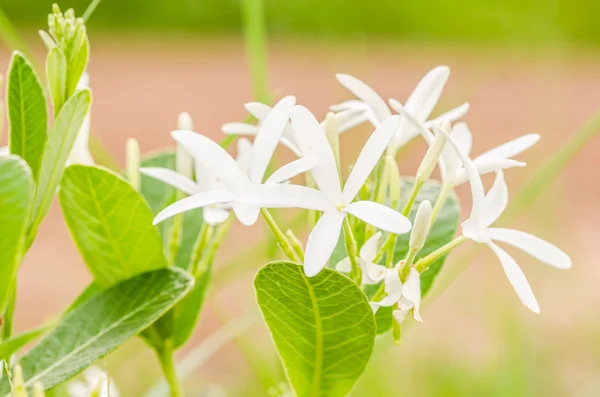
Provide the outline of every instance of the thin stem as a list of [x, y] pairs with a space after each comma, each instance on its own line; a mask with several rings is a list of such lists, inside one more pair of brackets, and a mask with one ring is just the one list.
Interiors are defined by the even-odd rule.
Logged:
[[161, 367], [163, 373], [171, 391], [171, 397], [183, 397], [183, 392], [177, 376], [173, 359], [173, 349], [169, 340], [166, 340], [163, 347], [159, 350], [157, 350], [157, 353]]
[[271, 215], [268, 210], [262, 208], [261, 213], [267, 224], [273, 233], [279, 246], [287, 257], [294, 262], [298, 261], [293, 248], [291, 244], [284, 233]]
[[82, 16], [85, 22], [87, 22], [92, 15], [95, 10], [99, 4], [100, 4], [101, 0], [93, 0], [87, 8]]
[[432, 211], [430, 224], [432, 227], [446, 201], [453, 189], [453, 185], [444, 183], [441, 190], [439, 195], [435, 203], [434, 207]]
[[390, 233], [387, 238], [384, 242], [373, 261], [373, 263], [379, 263], [383, 257], [383, 256], [390, 248], [395, 246], [397, 235], [393, 234]]
[[230, 217], [224, 224], [220, 225], [214, 234], [211, 245], [208, 251], [207, 255], [205, 255], [206, 259], [202, 267], [199, 267], [200, 270], [205, 268], [204, 264], [211, 264], [213, 261], [217, 251], [225, 237], [230, 229], [234, 219], [233, 217]]
[[268, 102], [268, 78], [267, 63], [266, 26], [264, 14], [264, 0], [244, 0], [244, 36], [247, 56], [249, 61], [249, 65], [254, 99], [264, 103]]
[[295, 253], [299, 259], [303, 262], [304, 262], [304, 252], [301, 241], [295, 235], [292, 230], [288, 229], [285, 233], [293, 248]]
[[419, 180], [416, 180], [413, 186], [409, 199], [405, 205], [401, 213], [405, 216], [408, 217], [413, 206], [415, 202], [419, 192], [423, 186], [424, 182]]
[[349, 259], [352, 267], [351, 278], [360, 284], [362, 279], [361, 269], [356, 259], [357, 255], [357, 248], [356, 241], [353, 234], [347, 217], [343, 221], [344, 239], [346, 248]]
[[199, 265], [202, 259], [205, 255], [205, 250], [212, 233], [212, 227], [205, 223], [203, 223], [200, 232], [196, 241], [193, 248], [192, 255], [189, 268], [189, 272], [192, 276], [197, 277], [200, 269]]
[[410, 270], [411, 267], [415, 259], [418, 252], [418, 250], [414, 249], [410, 249], [412, 250], [409, 250], [405, 259], [404, 264], [401, 270], [399, 275], [402, 282], [404, 282], [407, 278], [409, 274]]
[[[173, 219], [170, 231], [169, 244], [169, 259], [171, 264], [174, 265], [176, 261], [178, 252], [181, 245], [182, 233], [183, 226], [184, 220], [184, 213], [176, 214]], [[178, 190], [177, 195], [177, 201], [184, 197], [180, 197], [180, 193]]]
[[426, 269], [435, 261], [441, 257], [445, 255], [458, 246], [469, 239], [461, 235], [443, 246], [434, 251], [428, 255], [420, 259], [415, 265], [415, 269], [420, 273]]

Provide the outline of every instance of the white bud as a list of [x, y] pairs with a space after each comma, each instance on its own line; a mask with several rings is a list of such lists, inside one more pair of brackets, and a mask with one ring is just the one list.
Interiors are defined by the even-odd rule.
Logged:
[[191, 117], [188, 113], [184, 112], [183, 112], [179, 114], [178, 119], [178, 129], [180, 130], [184, 130], [193, 131], [194, 129], [193, 121]]
[[140, 150], [138, 141], [134, 138], [128, 138], [126, 145], [126, 172], [127, 178], [132, 187], [137, 191], [140, 191], [141, 185], [141, 178], [139, 170], [140, 166]]
[[417, 181], [425, 182], [430, 178], [431, 174], [435, 168], [438, 161], [441, 155], [446, 143], [446, 138], [444, 134], [436, 134], [435, 138], [433, 142], [426, 153], [418, 169], [416, 176]]
[[[193, 176], [193, 159], [183, 145], [178, 143], [176, 147], [176, 171], [181, 174], [191, 179]], [[178, 117], [178, 129], [182, 130], [193, 131], [194, 127], [192, 118], [188, 113], [182, 112]]]
[[423, 247], [429, 232], [430, 226], [432, 209], [430, 201], [425, 200], [420, 204], [418, 209], [414, 220], [409, 242], [409, 246], [411, 250], [419, 250]]

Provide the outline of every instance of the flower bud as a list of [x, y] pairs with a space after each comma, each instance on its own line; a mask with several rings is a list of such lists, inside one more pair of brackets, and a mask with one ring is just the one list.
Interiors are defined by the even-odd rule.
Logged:
[[129, 182], [135, 190], [139, 192], [141, 187], [141, 178], [139, 170], [140, 166], [140, 150], [138, 141], [134, 138], [128, 138], [126, 145], [126, 172], [127, 178]]
[[430, 229], [431, 216], [432, 208], [430, 203], [427, 199], [420, 204], [416, 215], [413, 223], [413, 227], [410, 235], [409, 246], [411, 250], [419, 250], [423, 247]]
[[446, 143], [446, 139], [445, 135], [441, 134], [436, 134], [435, 138], [433, 142], [426, 153], [418, 169], [416, 176], [417, 181], [425, 182], [429, 179], [441, 155]]
[[186, 112], [183, 112], [179, 114], [178, 119], [178, 129], [181, 130], [193, 131], [194, 129], [193, 121], [190, 115]]

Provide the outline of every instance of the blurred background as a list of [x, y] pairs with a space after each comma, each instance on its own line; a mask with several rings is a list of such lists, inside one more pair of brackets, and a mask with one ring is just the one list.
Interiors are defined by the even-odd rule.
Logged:
[[[535, 174], [558, 152], [570, 147], [574, 157], [545, 190], [510, 220], [511, 227], [527, 230], [560, 246], [572, 256], [574, 268], [566, 272], [551, 269], [524, 255], [511, 250], [529, 278], [543, 311], [536, 317], [519, 303], [496, 258], [488, 250], [478, 251], [469, 244], [452, 254], [427, 301], [423, 324], [411, 324], [400, 347], [393, 347], [389, 337], [379, 339], [374, 357], [352, 396], [600, 396], [600, 301], [598, 253], [600, 234], [600, 176], [600, 139], [584, 140], [579, 133], [600, 109], [600, 2], [595, 0], [413, 1], [387, 0], [264, 0], [269, 41], [268, 84], [271, 97], [293, 94], [321, 118], [330, 105], [352, 97], [335, 81], [335, 73], [350, 73], [370, 84], [383, 97], [404, 101], [422, 76], [435, 65], [448, 65], [453, 71], [436, 112], [442, 112], [468, 100], [472, 106], [466, 118], [475, 138], [474, 155], [525, 133], [538, 132], [543, 137], [539, 144], [519, 158], [529, 163], [528, 168], [506, 172], [512, 195], [536, 182]], [[243, 0], [103, 0], [87, 25], [93, 49], [89, 69], [94, 96], [92, 132], [123, 166], [126, 138], [136, 137], [146, 153], [172, 144], [169, 135], [181, 110], [192, 114], [198, 131], [219, 138], [222, 123], [245, 118], [243, 104], [254, 98], [243, 38]], [[256, 269], [277, 252], [258, 244], [263, 228], [260, 224], [248, 230], [236, 225], [219, 256], [215, 280], [194, 339], [178, 358], [203, 358], [184, 382], [191, 395], [263, 396], [285, 379], [253, 298], [252, 279]], [[59, 314], [91, 279], [66, 229], [59, 208], [55, 204], [21, 270], [17, 306], [17, 330], [30, 329]], [[45, 27], [52, 0], [0, 0], [0, 26], [16, 25], [20, 37], [9, 35], [0, 51], [0, 69], [5, 70], [13, 47], [31, 48], [40, 66], [45, 52], [35, 32]], [[133, 341], [103, 361], [125, 396], [140, 396], [158, 378], [159, 367], [140, 341]], [[343, 136], [344, 160], [352, 160], [370, 130], [365, 126]], [[413, 175], [426, 146], [417, 141], [401, 159], [400, 172]], [[62, 9], [74, 7], [78, 16], [87, 8], [88, 0], [58, 1]], [[465, 215], [470, 210], [468, 188], [459, 188]]]

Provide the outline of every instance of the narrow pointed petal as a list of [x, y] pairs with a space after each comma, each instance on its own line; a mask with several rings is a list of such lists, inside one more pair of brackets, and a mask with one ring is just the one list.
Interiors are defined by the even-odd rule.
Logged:
[[270, 106], [263, 103], [257, 102], [248, 102], [244, 106], [248, 112], [260, 122], [262, 122], [268, 115], [272, 109]]
[[200, 193], [199, 186], [194, 181], [183, 175], [169, 169], [156, 167], [149, 167], [147, 168], [140, 168], [140, 172], [145, 175], [165, 183], [178, 189], [189, 195]]
[[277, 170], [267, 179], [266, 183], [279, 183], [290, 180], [292, 178], [298, 175], [308, 171], [313, 168], [318, 164], [318, 159], [314, 157], [304, 157], [297, 160], [291, 162], [283, 166]]
[[392, 233], [399, 234], [404, 234], [409, 232], [411, 228], [411, 223], [407, 218], [398, 212], [390, 208], [378, 203], [370, 201], [358, 201], [347, 206], [344, 211], [379, 229]]
[[203, 217], [205, 222], [209, 225], [213, 226], [221, 224], [225, 222], [229, 217], [229, 211], [225, 209], [219, 208], [212, 206], [206, 206], [203, 210]]
[[224, 124], [221, 128], [222, 132], [229, 135], [243, 135], [256, 136], [259, 130], [258, 126], [251, 124], [240, 122], [232, 122]]
[[[415, 117], [409, 112], [406, 109], [400, 102], [392, 98], [389, 101], [390, 107], [399, 114], [410, 123], [425, 140], [430, 146], [433, 143], [434, 137], [433, 133], [427, 129], [423, 123], [415, 119]], [[404, 136], [405, 132], [400, 127], [396, 133], [395, 139], [397, 147], [401, 147], [414, 137], [410, 136]]]
[[467, 103], [465, 103], [449, 111], [442, 114], [435, 118], [425, 122], [425, 126], [429, 128], [440, 125], [444, 121], [448, 121], [452, 123], [458, 120], [464, 116], [468, 112], [470, 105]]
[[490, 242], [488, 245], [494, 252], [499, 259], [506, 275], [522, 303], [532, 311], [539, 314], [540, 310], [539, 306], [531, 288], [524, 274], [518, 265], [511, 256], [498, 246]]
[[363, 111], [368, 110], [369, 106], [361, 100], [353, 99], [352, 100], [348, 100], [341, 103], [329, 106], [332, 112], [339, 112], [351, 110], [355, 110], [359, 109]]
[[351, 262], [349, 258], [350, 257], [345, 257], [336, 264], [335, 267], [336, 270], [344, 273], [348, 273], [352, 271]]
[[153, 222], [155, 225], [171, 217], [184, 212], [209, 205], [220, 203], [227, 203], [232, 201], [236, 198], [233, 194], [226, 190], [214, 190], [207, 192], [201, 193], [187, 197], [172, 204], [160, 212], [155, 218]]
[[388, 269], [384, 277], [384, 281], [385, 291], [387, 296], [382, 299], [379, 303], [380, 306], [388, 307], [393, 305], [398, 302], [401, 298], [403, 293], [403, 286], [401, 282], [400, 278], [396, 269]]
[[369, 86], [355, 77], [345, 74], [337, 74], [336, 77], [341, 84], [369, 106], [373, 112], [377, 121], [381, 123], [391, 116], [391, 113], [384, 100]]
[[304, 269], [305, 273], [308, 277], [312, 277], [318, 274], [324, 267], [329, 259], [338, 242], [345, 214], [336, 211], [334, 212], [327, 212], [322, 215], [310, 234], [306, 245], [304, 265]]
[[388, 268], [384, 266], [375, 264], [370, 261], [366, 261], [360, 258], [361, 267], [363, 272], [362, 277], [362, 283], [366, 285], [371, 285], [380, 283], [384, 278]]
[[[367, 109], [355, 108], [352, 109], [344, 110], [337, 113], [334, 115], [336, 121], [339, 134], [341, 134], [369, 120]], [[321, 123], [322, 128], [324, 128], [324, 123], [325, 122]]]
[[509, 141], [486, 152], [477, 157], [477, 160], [484, 162], [493, 159], [509, 159], [521, 153], [536, 144], [540, 138], [540, 134], [528, 134], [510, 141]]
[[297, 142], [303, 154], [306, 156], [314, 157], [319, 159], [319, 164], [312, 169], [311, 173], [318, 187], [330, 197], [337, 199], [341, 197], [341, 188], [335, 158], [333, 152], [324, 132], [319, 123], [309, 110], [301, 106], [296, 106], [293, 111], [291, 116], [291, 120]]
[[483, 214], [481, 218], [481, 226], [488, 227], [494, 223], [498, 219], [505, 209], [508, 203], [508, 189], [502, 171], [499, 171], [496, 176], [493, 186], [488, 192], [484, 199]]
[[420, 282], [420, 276], [416, 269], [411, 268], [409, 275], [406, 281], [403, 286], [403, 298], [409, 301], [413, 307], [413, 315], [416, 321], [422, 322], [422, 319], [420, 315], [421, 291]]
[[300, 208], [319, 211], [336, 211], [335, 204], [328, 200], [327, 196], [321, 191], [303, 186], [290, 184], [266, 184], [253, 187], [251, 191], [245, 192], [244, 196], [239, 198], [237, 202], [251, 206], [265, 208]]
[[237, 218], [243, 225], [247, 226], [251, 226], [255, 224], [258, 219], [260, 212], [260, 208], [258, 207], [245, 205], [245, 204], [234, 202], [232, 206], [234, 212]]
[[398, 127], [400, 119], [400, 116], [391, 116], [382, 123], [371, 135], [361, 151], [347, 180], [343, 190], [343, 197], [346, 202], [351, 202], [356, 196], [377, 164]]
[[172, 131], [173, 138], [185, 147], [195, 160], [204, 166], [207, 170], [215, 175], [223, 182], [233, 189], [237, 189], [241, 186], [249, 184], [248, 179], [236, 162], [221, 146], [205, 136], [189, 131], [182, 130]]
[[436, 128], [437, 133], [442, 133], [446, 135], [448, 144], [450, 145], [461, 160], [465, 169], [471, 186], [472, 200], [471, 218], [478, 219], [482, 216], [484, 196], [485, 197], [483, 185], [480, 177], [472, 161], [464, 151], [460, 147], [456, 141], [447, 133], [440, 128]]
[[286, 126], [290, 118], [291, 113], [297, 100], [291, 95], [280, 100], [273, 108], [261, 124], [253, 145], [253, 152], [250, 179], [254, 184], [259, 184], [263, 182], [264, 175]]
[[377, 233], [367, 240], [363, 245], [360, 250], [359, 256], [363, 259], [369, 261], [373, 261], [378, 253], [379, 245], [381, 240], [382, 234], [381, 232], [377, 232]]
[[450, 69], [446, 66], [437, 66], [427, 73], [417, 85], [405, 104], [406, 109], [419, 121], [424, 122], [430, 115], [437, 103], [450, 74]]
[[571, 268], [572, 264], [570, 257], [557, 247], [539, 238], [528, 233], [512, 229], [496, 228], [488, 228], [488, 234], [491, 239], [503, 242], [518, 248], [539, 260], [549, 265], [559, 269], [567, 269]]
[[465, 154], [470, 155], [472, 148], [472, 134], [466, 122], [460, 122], [453, 125], [452, 128], [451, 135]]
[[[512, 168], [518, 167], [522, 167], [526, 166], [526, 163], [510, 159], [491, 159], [487, 161], [483, 162], [477, 159], [473, 163], [479, 175], [484, 175], [489, 173]], [[457, 171], [457, 175], [455, 185], [457, 186], [468, 181], [468, 177], [465, 168], [461, 168]]]
[[239, 138], [237, 141], [237, 153], [236, 162], [241, 170], [248, 176], [249, 176], [251, 168], [253, 155], [253, 146], [251, 141], [245, 138]]

